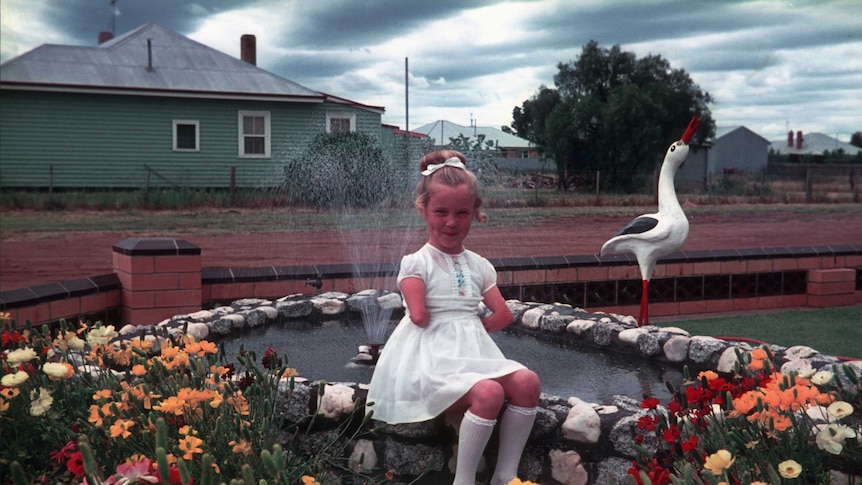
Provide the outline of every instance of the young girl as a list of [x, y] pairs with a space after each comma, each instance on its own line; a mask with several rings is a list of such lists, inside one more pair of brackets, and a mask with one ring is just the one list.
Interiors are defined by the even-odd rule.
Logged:
[[[463, 413], [459, 433], [455, 485], [474, 484], [477, 467], [504, 403], [508, 402], [500, 420], [500, 443], [497, 464], [491, 483], [495, 485], [507, 484], [516, 477], [521, 454], [534, 422], [541, 388], [538, 376], [518, 362], [506, 359], [487, 333], [508, 327], [513, 318], [496, 284], [496, 271], [489, 261], [462, 246], [473, 220], [480, 218], [481, 199], [478, 195], [476, 176], [466, 168], [466, 157], [457, 151], [443, 150], [427, 154], [420, 161], [421, 178], [417, 188], [416, 207], [426, 223], [430, 240], [419, 250], [403, 257], [397, 281], [406, 305], [405, 316], [389, 338], [373, 375], [368, 396], [374, 418], [392, 424], [425, 421], [443, 413]], [[491, 311], [487, 316], [480, 316], [480, 301]]]

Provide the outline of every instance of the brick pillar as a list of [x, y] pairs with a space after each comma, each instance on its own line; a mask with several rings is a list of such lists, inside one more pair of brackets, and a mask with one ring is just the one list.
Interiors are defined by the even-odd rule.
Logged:
[[813, 269], [809, 271], [807, 284], [808, 302], [809, 306], [821, 308], [852, 305], [856, 303], [855, 290], [855, 270], [846, 268], [836, 269]]
[[113, 270], [118, 276], [122, 287], [121, 304], [121, 319], [123, 324], [146, 325], [156, 324], [175, 315], [194, 312], [201, 309], [201, 252], [200, 248], [182, 239], [166, 238], [127, 238], [113, 246]]

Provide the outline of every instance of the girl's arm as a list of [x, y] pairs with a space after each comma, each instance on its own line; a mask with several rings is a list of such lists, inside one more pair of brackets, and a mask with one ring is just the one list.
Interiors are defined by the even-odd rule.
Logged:
[[492, 332], [502, 330], [513, 322], [513, 316], [501, 294], [498, 286], [494, 286], [484, 294], [483, 302], [488, 309], [493, 313], [481, 321], [488, 332]]
[[408, 277], [403, 279], [399, 285], [402, 295], [406, 303], [411, 321], [420, 328], [426, 328], [430, 322], [430, 314], [427, 309], [425, 299], [426, 286], [422, 279], [414, 277]]

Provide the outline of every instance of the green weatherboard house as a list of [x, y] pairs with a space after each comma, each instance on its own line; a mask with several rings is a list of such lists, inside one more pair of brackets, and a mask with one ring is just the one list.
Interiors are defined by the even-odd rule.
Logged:
[[100, 33], [98, 46], [43, 45], [0, 65], [0, 188], [135, 188], [169, 186], [200, 188], [229, 188], [232, 166], [235, 171], [235, 187], [265, 187], [282, 178], [284, 161], [302, 153], [308, 142], [320, 132], [355, 131], [380, 136], [383, 109], [312, 90], [256, 66], [255, 36], [245, 35], [240, 39], [242, 60], [234, 58], [151, 22], [116, 38]]

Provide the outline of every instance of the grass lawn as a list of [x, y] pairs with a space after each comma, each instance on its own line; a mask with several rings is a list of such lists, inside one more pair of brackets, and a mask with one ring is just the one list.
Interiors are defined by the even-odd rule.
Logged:
[[735, 337], [743, 337], [784, 346], [805, 345], [813, 348], [826, 355], [862, 358], [862, 306], [857, 306], [810, 310], [806, 309], [799, 310], [692, 319], [656, 320], [658, 326], [675, 326], [685, 329], [693, 335]]

